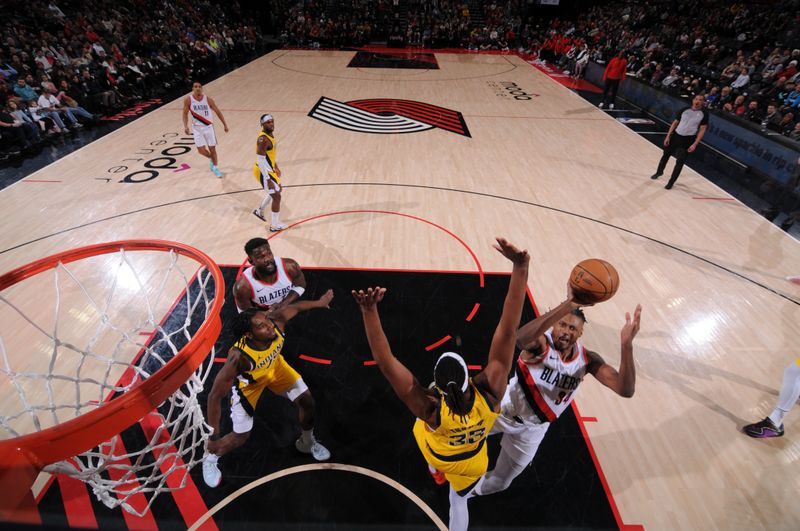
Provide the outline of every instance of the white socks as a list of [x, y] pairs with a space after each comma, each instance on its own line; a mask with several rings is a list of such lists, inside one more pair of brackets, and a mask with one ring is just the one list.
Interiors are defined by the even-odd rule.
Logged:
[[281, 223], [279, 217], [280, 213], [278, 212], [272, 212], [271, 215], [271, 223], [273, 227], [278, 227]]
[[783, 418], [792, 408], [797, 402], [800, 397], [800, 367], [796, 359], [784, 370], [784, 376], [777, 403], [775, 408], [769, 417], [776, 427], [780, 427], [783, 422]]
[[787, 412], [781, 410], [777, 408], [775, 408], [772, 413], [768, 417], [776, 427], [780, 427], [782, 425], [784, 416]]

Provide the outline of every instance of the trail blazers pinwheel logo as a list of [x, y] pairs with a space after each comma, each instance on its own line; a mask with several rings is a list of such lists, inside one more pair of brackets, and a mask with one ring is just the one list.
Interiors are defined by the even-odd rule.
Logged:
[[410, 100], [388, 99], [369, 99], [346, 102], [341, 102], [322, 96], [309, 113], [308, 116], [342, 129], [365, 133], [382, 134], [395, 134], [419, 132], [437, 128], [464, 136], [471, 137], [463, 116], [460, 112], [429, 104]]

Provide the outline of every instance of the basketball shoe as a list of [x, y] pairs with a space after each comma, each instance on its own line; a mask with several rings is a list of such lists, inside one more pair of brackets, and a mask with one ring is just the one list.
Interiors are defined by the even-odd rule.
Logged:
[[447, 482], [446, 475], [442, 472], [429, 466], [429, 472], [437, 485], [442, 485]]
[[311, 438], [311, 442], [307, 444], [303, 442], [302, 437], [297, 439], [295, 445], [296, 449], [302, 453], [311, 454], [316, 461], [325, 461], [329, 459], [331, 454], [328, 449], [318, 442], [312, 434]]
[[288, 228], [288, 225], [279, 222], [278, 224], [272, 225], [270, 226], [269, 231], [272, 232], [279, 232]]
[[202, 463], [202, 472], [204, 481], [210, 488], [216, 488], [220, 483], [222, 474], [218, 467], [218, 456], [212, 454], [208, 454]]
[[784, 429], [783, 424], [776, 426], [768, 416], [762, 421], [744, 426], [743, 429], [744, 433], [753, 438], [767, 438], [780, 437], [784, 435]]
[[252, 213], [258, 218], [264, 222], [267, 222], [267, 220], [263, 215], [259, 209], [254, 209]]

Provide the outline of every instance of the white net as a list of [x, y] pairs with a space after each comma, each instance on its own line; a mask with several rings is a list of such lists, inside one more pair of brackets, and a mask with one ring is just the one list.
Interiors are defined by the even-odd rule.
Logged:
[[[128, 251], [121, 249], [114, 253], [94, 256], [66, 264], [60, 262], [52, 269], [18, 283], [0, 293], [0, 357], [0, 438], [10, 438], [46, 429], [85, 414], [130, 391], [170, 361], [185, 346], [209, 316], [215, 292], [215, 278], [195, 260], [173, 251]], [[214, 358], [213, 348], [208, 358], [176, 392], [130, 428], [79, 455], [45, 467], [46, 472], [68, 474], [89, 484], [97, 498], [110, 508], [119, 507], [140, 516], [147, 511], [159, 493], [184, 487], [191, 468], [202, 460], [204, 443], [211, 433], [197, 400]]]

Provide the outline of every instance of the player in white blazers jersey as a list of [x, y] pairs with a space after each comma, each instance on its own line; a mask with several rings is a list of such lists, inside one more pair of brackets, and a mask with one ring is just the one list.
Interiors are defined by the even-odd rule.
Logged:
[[250, 307], [256, 307], [267, 310], [275, 310], [282, 306], [288, 305], [300, 298], [306, 290], [306, 280], [299, 265], [294, 259], [275, 257], [272, 252], [268, 240], [261, 238], [254, 238], [245, 243], [245, 250], [251, 267], [245, 269], [242, 275], [234, 284], [233, 293], [237, 308], [241, 312]]
[[[260, 395], [264, 387], [294, 402], [298, 407], [301, 435], [295, 442], [296, 449], [303, 453], [310, 454], [318, 461], [326, 461], [331, 454], [316, 438], [313, 432], [316, 406], [312, 393], [300, 375], [282, 355], [286, 322], [298, 312], [315, 307], [327, 307], [334, 294], [330, 290], [316, 301], [302, 301], [290, 307], [305, 292], [306, 282], [298, 263], [291, 259], [274, 257], [269, 242], [263, 238], [252, 238], [244, 245], [250, 266], [234, 284], [233, 292], [239, 315], [233, 327], [236, 344], [229, 352], [225, 365], [217, 374], [208, 399], [208, 421], [214, 430], [203, 465], [203, 478], [210, 487], [216, 487], [222, 479], [218, 465], [219, 457], [245, 443], [253, 426], [253, 415]], [[219, 430], [220, 402], [232, 386], [231, 405], [231, 417], [234, 431], [222, 438]]]
[[579, 342], [586, 319], [568, 286], [568, 297], [563, 303], [520, 328], [517, 333], [517, 346], [522, 349], [501, 405], [501, 413], [496, 421], [491, 433], [502, 432], [501, 451], [494, 469], [487, 473], [476, 494], [485, 495], [504, 490], [532, 461], [549, 427], [568, 407], [585, 375], [590, 374], [622, 397], [633, 397], [635, 386], [635, 373], [632, 342], [640, 327], [641, 305], [637, 305], [633, 317], [626, 313], [626, 322], [621, 331], [621, 360], [619, 370], [606, 363], [600, 355], [587, 349]]
[[218, 177], [223, 177], [222, 172], [217, 168], [218, 160], [216, 148], [217, 140], [214, 132], [212, 111], [218, 116], [224, 127], [226, 134], [229, 130], [223, 115], [216, 105], [213, 99], [204, 94], [202, 84], [194, 81], [191, 94], [184, 99], [182, 115], [185, 134], [190, 134], [189, 119], [191, 115], [192, 127], [192, 134], [199, 153], [210, 160], [210, 170]]

